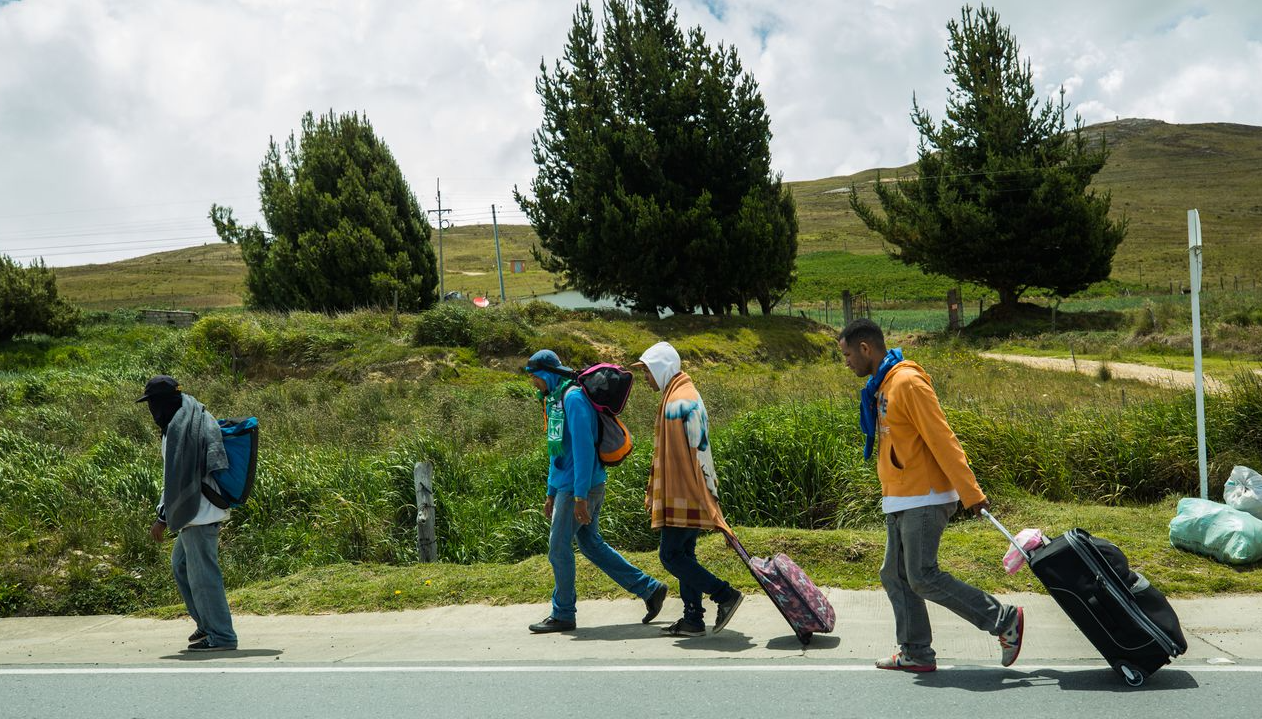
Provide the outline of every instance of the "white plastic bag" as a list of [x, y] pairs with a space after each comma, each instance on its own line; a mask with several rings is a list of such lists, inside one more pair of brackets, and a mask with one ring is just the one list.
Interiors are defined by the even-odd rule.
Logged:
[[[1026, 528], [1017, 534], [1014, 539], [1027, 552], [1042, 546], [1046, 542], [1040, 529], [1032, 528]], [[1003, 560], [1003, 565], [1008, 574], [1015, 574], [1025, 563], [1025, 558], [1015, 547], [1010, 546]]]
[[1262, 475], [1248, 467], [1240, 466], [1235, 466], [1224, 488], [1224, 497], [1225, 503], [1234, 508], [1248, 513], [1262, 520]]

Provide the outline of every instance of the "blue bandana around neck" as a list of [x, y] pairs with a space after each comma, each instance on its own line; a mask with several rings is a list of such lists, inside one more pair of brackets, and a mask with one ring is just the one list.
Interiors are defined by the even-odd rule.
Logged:
[[869, 379], [860, 394], [860, 427], [865, 435], [864, 460], [870, 459], [874, 443], [877, 426], [877, 406], [876, 395], [888, 371], [904, 359], [901, 348], [894, 348], [887, 352], [879, 368]]

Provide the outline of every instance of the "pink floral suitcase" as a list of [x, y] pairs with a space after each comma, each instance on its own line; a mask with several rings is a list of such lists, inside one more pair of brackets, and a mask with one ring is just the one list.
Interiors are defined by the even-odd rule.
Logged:
[[751, 573], [793, 629], [800, 642], [804, 645], [809, 643], [814, 633], [827, 633], [833, 631], [835, 624], [835, 611], [822, 591], [818, 589], [801, 568], [782, 552], [768, 559], [751, 557], [734, 535], [727, 534], [728, 541], [748, 567]]

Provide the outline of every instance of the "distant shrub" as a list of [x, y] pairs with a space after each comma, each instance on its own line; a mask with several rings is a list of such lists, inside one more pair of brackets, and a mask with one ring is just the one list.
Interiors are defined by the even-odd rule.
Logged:
[[6, 255], [0, 255], [0, 342], [8, 341], [19, 335], [34, 333], [41, 333], [56, 337], [74, 334], [82, 321], [81, 311], [59, 296], [53, 271], [46, 268], [41, 260], [24, 268]]
[[528, 351], [536, 336], [535, 330], [526, 319], [527, 314], [510, 307], [500, 307], [480, 309], [469, 304], [454, 302], [445, 302], [420, 314], [412, 334], [413, 343], [418, 346], [473, 347], [481, 354], [490, 356], [519, 355]]

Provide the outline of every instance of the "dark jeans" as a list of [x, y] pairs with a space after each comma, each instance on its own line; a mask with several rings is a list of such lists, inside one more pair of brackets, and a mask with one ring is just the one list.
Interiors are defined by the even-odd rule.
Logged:
[[681, 597], [684, 604], [684, 619], [690, 622], [703, 623], [704, 609], [702, 602], [703, 595], [708, 595], [717, 603], [730, 599], [735, 590], [726, 582], [717, 578], [698, 562], [695, 551], [697, 539], [701, 530], [694, 528], [662, 527], [661, 531], [659, 557], [665, 569], [679, 579]]

